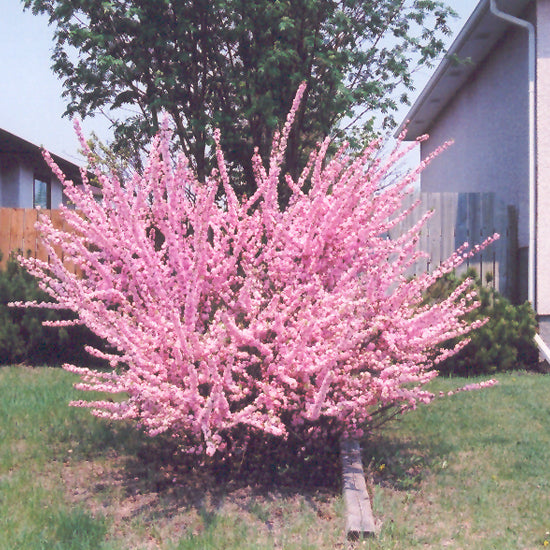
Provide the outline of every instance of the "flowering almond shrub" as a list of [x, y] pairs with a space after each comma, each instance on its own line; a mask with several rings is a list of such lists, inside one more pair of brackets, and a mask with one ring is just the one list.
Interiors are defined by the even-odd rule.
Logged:
[[[238, 437], [259, 433], [279, 437], [360, 436], [390, 410], [403, 410], [434, 398], [422, 387], [438, 373], [432, 366], [456, 351], [437, 348], [442, 342], [469, 332], [482, 322], [468, 325], [462, 318], [479, 303], [466, 280], [448, 298], [429, 306], [423, 305], [423, 293], [437, 278], [463, 261], [465, 248], [461, 248], [434, 273], [409, 280], [404, 275], [417, 256], [415, 245], [422, 222], [395, 240], [387, 238], [388, 229], [409, 213], [401, 211], [401, 201], [422, 167], [394, 185], [380, 190], [401, 154], [396, 151], [385, 163], [376, 156], [378, 144], [374, 143], [359, 156], [347, 157], [344, 149], [328, 159], [328, 140], [315, 151], [298, 182], [286, 176], [292, 195], [287, 208], [280, 209], [277, 191], [289, 132], [302, 92], [301, 88], [282, 133], [274, 141], [269, 167], [263, 166], [258, 155], [254, 161], [258, 191], [251, 197], [239, 200], [230, 186], [221, 150], [217, 149], [217, 167], [204, 184], [197, 181], [185, 158], [172, 159], [167, 128], [155, 138], [146, 170], [124, 183], [97, 170], [104, 198], [97, 203], [88, 184], [78, 187], [65, 180], [65, 192], [78, 210], [62, 209], [74, 232], [66, 235], [43, 220], [40, 226], [51, 257], [50, 265], [35, 259], [21, 260], [60, 307], [76, 312], [80, 321], [113, 347], [110, 355], [90, 348], [90, 353], [110, 360], [111, 372], [65, 366], [82, 377], [78, 389], [123, 395], [121, 400], [106, 399], [74, 402], [74, 406], [89, 407], [99, 418], [136, 420], [150, 435], [168, 433], [177, 438], [189, 452], [231, 452]], [[82, 270], [79, 277], [64, 268], [60, 251]]]

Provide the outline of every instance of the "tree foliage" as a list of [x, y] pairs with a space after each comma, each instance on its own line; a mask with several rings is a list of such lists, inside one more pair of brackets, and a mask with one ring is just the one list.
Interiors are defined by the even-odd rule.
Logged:
[[[172, 161], [167, 129], [155, 139], [147, 168], [125, 184], [97, 169], [104, 200], [97, 202], [90, 187], [65, 182], [65, 192], [79, 212], [62, 208], [62, 214], [72, 229], [69, 234], [53, 227], [47, 217], [40, 222], [51, 264], [32, 259], [22, 260], [58, 305], [76, 312], [80, 321], [111, 345], [112, 352], [89, 351], [111, 362], [112, 372], [66, 367], [82, 376], [79, 389], [121, 394], [123, 398], [76, 402], [99, 416], [114, 419], [135, 419], [151, 434], [170, 433], [188, 450], [229, 453], [248, 436], [260, 434], [281, 438], [359, 436], [393, 412], [407, 409], [434, 397], [423, 386], [437, 374], [434, 365], [462, 348], [464, 341], [448, 351], [437, 346], [482, 325], [483, 321], [470, 322], [464, 317], [479, 304], [466, 279], [449, 296], [425, 306], [425, 291], [468, 256], [463, 246], [436, 271], [409, 280], [404, 273], [418, 258], [415, 245], [423, 220], [398, 239], [387, 238], [388, 230], [410, 212], [400, 208], [415, 173], [380, 192], [381, 184], [401, 155], [396, 152], [385, 162], [378, 157], [376, 142], [355, 159], [342, 150], [327, 160], [328, 140], [314, 153], [299, 180], [285, 176], [292, 195], [286, 209], [279, 206], [278, 187], [292, 120], [297, 115], [302, 86], [282, 134], [276, 137], [267, 167], [258, 154], [252, 160], [258, 189], [252, 197], [239, 199], [231, 187], [221, 149], [217, 147], [217, 169], [201, 184], [184, 157]], [[81, 269], [82, 277], [67, 271], [57, 254], [58, 250]], [[220, 187], [224, 188], [225, 200], [215, 200]]]
[[[281, 127], [299, 83], [307, 82], [306, 93], [286, 152], [286, 170], [296, 179], [315, 143], [332, 133], [349, 139], [353, 128], [371, 128], [374, 113], [382, 113], [389, 124], [399, 101], [408, 102], [406, 91], [413, 89], [412, 70], [430, 62], [443, 50], [442, 37], [450, 32], [447, 24], [452, 11], [440, 0], [108, 0], [21, 0], [34, 13], [46, 13], [55, 29], [54, 72], [63, 80], [64, 94], [68, 101], [67, 114], [85, 117], [104, 112], [113, 121], [118, 147], [132, 145], [137, 159], [141, 147], [158, 131], [160, 112], [169, 113], [180, 149], [185, 153], [202, 182], [212, 165], [212, 130], [218, 127], [222, 133], [222, 146], [234, 184], [249, 196], [256, 189], [251, 159], [256, 146], [266, 163], [275, 131]], [[132, 108], [133, 115], [119, 117], [118, 108]], [[406, 92], [398, 99], [394, 96], [399, 86]]]

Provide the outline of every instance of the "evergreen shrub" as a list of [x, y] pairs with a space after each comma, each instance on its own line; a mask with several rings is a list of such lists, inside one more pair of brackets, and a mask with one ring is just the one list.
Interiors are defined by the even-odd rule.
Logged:
[[[534, 341], [537, 325], [534, 311], [528, 301], [516, 306], [492, 287], [483, 285], [475, 269], [469, 269], [467, 273], [459, 277], [451, 273], [440, 279], [428, 291], [428, 300], [438, 301], [447, 296], [467, 277], [474, 278], [481, 306], [466, 315], [470, 322], [488, 317], [487, 323], [468, 335], [470, 342], [461, 351], [438, 364], [439, 373], [447, 375], [469, 376], [516, 370], [534, 370], [538, 368], [538, 351]], [[446, 343], [445, 347], [453, 347], [460, 339], [453, 339]], [[492, 282], [489, 275], [487, 283]]]
[[44, 302], [53, 300], [39, 288], [35, 277], [27, 272], [12, 255], [7, 262], [6, 269], [0, 271], [0, 365], [19, 363], [58, 365], [68, 361], [83, 364], [90, 364], [90, 359], [83, 347], [88, 344], [95, 345], [100, 343], [99, 339], [85, 327], [77, 326], [59, 328], [42, 326], [43, 321], [53, 321], [67, 318], [67, 312], [33, 308], [18, 308], [8, 307], [9, 302], [26, 302], [31, 301]]

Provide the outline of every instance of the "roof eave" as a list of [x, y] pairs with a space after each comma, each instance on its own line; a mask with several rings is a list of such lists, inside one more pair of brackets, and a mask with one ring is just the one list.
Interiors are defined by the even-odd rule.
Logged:
[[[6, 130], [0, 128], [0, 141], [6, 149], [5, 153], [22, 154], [30, 155], [41, 165], [46, 166], [46, 162], [43, 158], [42, 152], [43, 148], [36, 145]], [[56, 154], [50, 153], [52, 158], [68, 178], [76, 182], [81, 181], [80, 171], [80, 167], [76, 164]]]
[[[465, 83], [495, 45], [509, 26], [509, 24], [494, 16], [489, 9], [490, 0], [481, 0], [474, 10], [450, 47], [445, 56], [395, 132], [396, 137], [407, 128], [406, 140], [411, 141], [428, 132], [432, 123], [461, 86]], [[500, 3], [505, 11], [518, 16], [532, 0], [502, 0]]]

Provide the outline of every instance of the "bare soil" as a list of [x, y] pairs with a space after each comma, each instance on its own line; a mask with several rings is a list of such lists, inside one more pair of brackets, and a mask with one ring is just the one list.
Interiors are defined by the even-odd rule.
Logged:
[[[329, 470], [324, 463], [314, 464], [309, 468], [294, 471], [283, 467], [276, 471], [274, 465], [263, 459], [264, 468], [254, 464], [228, 465], [213, 464], [199, 466], [196, 460], [174, 460], [172, 464], [164, 457], [155, 455], [156, 449], [142, 448], [142, 456], [128, 456], [110, 448], [101, 454], [83, 459], [70, 451], [63, 463], [62, 475], [67, 500], [89, 511], [94, 515], [109, 518], [109, 538], [114, 539], [125, 548], [156, 549], [187, 534], [198, 535], [218, 516], [233, 517], [252, 527], [258, 538], [278, 549], [289, 536], [300, 538], [312, 535], [332, 539], [330, 546], [324, 546], [320, 539], [318, 548], [343, 548], [347, 546], [343, 537], [344, 521], [336, 503], [340, 498], [340, 472], [336, 463]], [[305, 524], [311, 533], [307, 535], [300, 525], [306, 515]]]

